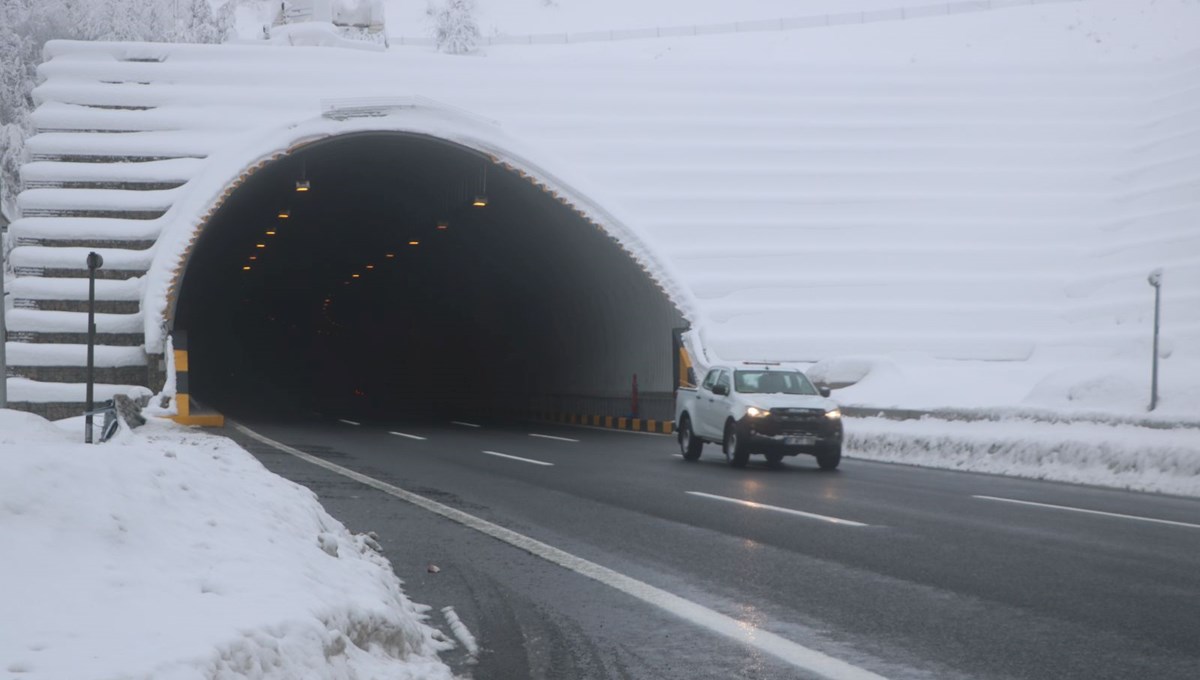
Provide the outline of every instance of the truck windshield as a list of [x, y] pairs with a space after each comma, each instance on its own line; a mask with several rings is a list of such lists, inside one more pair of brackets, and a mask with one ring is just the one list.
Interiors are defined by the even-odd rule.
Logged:
[[803, 395], [815, 395], [819, 393], [803, 373], [791, 371], [739, 370], [735, 372], [736, 391], [740, 393], [777, 393]]

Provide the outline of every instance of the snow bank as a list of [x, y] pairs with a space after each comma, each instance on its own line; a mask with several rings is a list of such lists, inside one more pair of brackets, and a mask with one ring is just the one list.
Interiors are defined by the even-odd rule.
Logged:
[[[87, 333], [87, 313], [49, 310], [9, 309], [7, 319], [8, 331], [33, 331], [65, 333]], [[97, 313], [94, 318], [97, 333], [139, 333], [143, 331], [142, 314], [113, 314]]]
[[175, 680], [221, 677], [258, 678], [392, 678], [451, 679], [451, 672], [436, 656], [446, 646], [423, 621], [425, 609], [408, 601], [387, 561], [368, 546], [370, 538], [354, 535], [324, 511], [311, 491], [274, 475], [231, 441], [157, 421], [100, 447], [78, 444], [83, 425], [76, 419], [57, 426], [29, 414], [0, 410], [0, 536], [6, 552], [0, 563], [0, 657], [4, 672], [31, 680], [89, 677], [148, 677]]
[[877, 418], [848, 418], [846, 425], [846, 456], [886, 462], [1069, 482], [1200, 497], [1200, 429], [1158, 429], [1086, 423], [1048, 423], [1020, 420], [962, 422], [931, 419], [900, 421]]
[[[86, 361], [87, 344], [55, 344], [8, 341], [8, 364], [15, 366], [76, 366]], [[142, 366], [146, 365], [146, 356], [142, 347], [96, 345], [93, 349], [95, 366], [102, 367]]]
[[[8, 395], [11, 402], [36, 402], [41, 403], [64, 402], [83, 403], [86, 398], [86, 383], [76, 383], [44, 382], [15, 377], [8, 379]], [[148, 388], [140, 386], [132, 386], [97, 383], [94, 386], [94, 400], [98, 403], [112, 399], [117, 395], [125, 395], [135, 399], [141, 397], [149, 397], [153, 393]]]
[[332, 23], [314, 21], [273, 27], [270, 31], [270, 44], [285, 46], [307, 46], [330, 47], [376, 51], [382, 51], [386, 49], [383, 45], [345, 38]]
[[807, 375], [814, 383], [831, 386], [844, 386], [853, 385], [861, 381], [873, 372], [880, 371], [892, 371], [896, 370], [891, 360], [885, 357], [859, 356], [840, 356], [824, 359], [817, 362], [805, 371]]

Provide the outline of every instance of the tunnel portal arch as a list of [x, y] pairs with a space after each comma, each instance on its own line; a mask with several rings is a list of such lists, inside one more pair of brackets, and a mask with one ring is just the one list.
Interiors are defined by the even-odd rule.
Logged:
[[[673, 383], [672, 329], [689, 323], [693, 306], [664, 263], [636, 233], [570, 184], [491, 139], [461, 133], [375, 125], [369, 129], [292, 131], [292, 141], [240, 164], [227, 158], [220, 165], [240, 167], [187, 229], [178, 228], [155, 259], [176, 263], [164, 296], [162, 334], [183, 330], [190, 334], [193, 394], [209, 388], [212, 399], [228, 401], [228, 392], [250, 392], [285, 373], [334, 376], [306, 381], [310, 407], [372, 412], [437, 409], [484, 411], [522, 410], [670, 420]], [[310, 218], [322, 223], [327, 241], [309, 240], [307, 248], [325, 247], [322, 254], [355, 278], [332, 282], [328, 271], [281, 269], [266, 262], [283, 234]], [[309, 328], [320, 339], [341, 332], [341, 343], [302, 348], [304, 330], [289, 337], [242, 318], [236, 304], [294, 325], [305, 313], [286, 299], [302, 295], [336, 326]], [[329, 213], [315, 218], [301, 210], [285, 219], [264, 212], [286, 209], [279, 189], [303, 178], [311, 192], [291, 192], [288, 200], [327, 200], [331, 185], [350, 197], [331, 211], [345, 213], [349, 222], [334, 226]], [[392, 272], [390, 283], [350, 303], [365, 277], [381, 281], [390, 262], [388, 250], [408, 264]], [[278, 395], [304, 393], [301, 382], [265, 386], [252, 401], [275, 401]], [[342, 244], [364, 240], [361, 267], [378, 267], [351, 273]], [[446, 168], [464, 178], [435, 197], [427, 191]], [[421, 221], [424, 235], [416, 238], [397, 223], [381, 230], [351, 225], [389, 222]], [[434, 215], [450, 200], [458, 214], [447, 230], [438, 231]], [[204, 367], [215, 372], [253, 369], [253, 377], [202, 375]], [[229, 338], [214, 340], [216, 328], [249, 340], [240, 350]], [[277, 283], [241, 287], [260, 270]], [[482, 209], [469, 205], [476, 194], [485, 192], [492, 201]], [[364, 191], [380, 199], [374, 207], [359, 205]], [[406, 194], [400, 186], [427, 184]], [[417, 252], [429, 255], [429, 263], [410, 256]], [[635, 375], [640, 399], [632, 403]], [[326, 174], [336, 166], [341, 180]], [[417, 207], [422, 190], [429, 200]], [[273, 371], [260, 369], [279, 360]]]

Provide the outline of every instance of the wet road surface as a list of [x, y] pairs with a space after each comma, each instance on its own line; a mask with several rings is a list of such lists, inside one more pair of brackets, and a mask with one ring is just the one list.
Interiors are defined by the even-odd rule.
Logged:
[[480, 680], [519, 678], [753, 679], [818, 677], [758, 638], [771, 637], [889, 678], [1200, 678], [1200, 500], [842, 459], [840, 471], [825, 474], [805, 455], [771, 468], [757, 456], [746, 470], [730, 469], [714, 445], [696, 463], [683, 462], [671, 437], [541, 424], [454, 422], [244, 421], [253, 431], [309, 454], [489, 522], [734, 620], [753, 645], [714, 632], [707, 622], [684, 617], [439, 515], [262, 443], [233, 428], [225, 429], [272, 470], [314, 490], [331, 513], [355, 532], [375, 531], [411, 599], [431, 606], [430, 622], [450, 634], [442, 609], [451, 605], [481, 646], [477, 659], [460, 649], [445, 655], [458, 674]]

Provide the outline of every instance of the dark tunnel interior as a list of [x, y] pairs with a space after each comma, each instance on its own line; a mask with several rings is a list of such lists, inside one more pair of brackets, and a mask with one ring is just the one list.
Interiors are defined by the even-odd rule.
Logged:
[[669, 394], [673, 388], [671, 330], [684, 324], [679, 311], [616, 241], [530, 181], [465, 148], [428, 137], [381, 133], [338, 138], [311, 145], [257, 171], [235, 190], [202, 231], [188, 262], [174, 319], [174, 330], [188, 333], [190, 392], [198, 401], [232, 414], [302, 415], [313, 412], [369, 418], [420, 416], [514, 414], [531, 408], [602, 415], [632, 415], [632, 376], [638, 375], [640, 417], [670, 418]]

